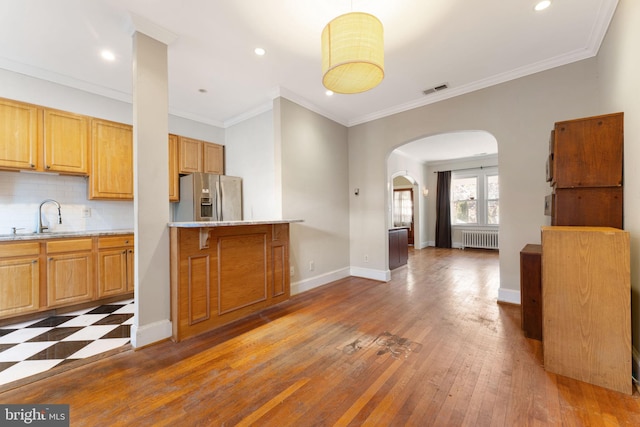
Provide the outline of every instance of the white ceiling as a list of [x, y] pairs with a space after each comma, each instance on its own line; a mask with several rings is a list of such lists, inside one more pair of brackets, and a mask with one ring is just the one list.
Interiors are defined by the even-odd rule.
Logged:
[[497, 142], [494, 136], [484, 131], [460, 131], [431, 136], [405, 144], [395, 150], [397, 152], [407, 157], [419, 160], [421, 162], [437, 162], [463, 158], [484, 157], [496, 154], [498, 151]]
[[[537, 0], [322, 0], [1, 0], [0, 5], [0, 67], [129, 102], [131, 98], [132, 35], [131, 13], [177, 36], [169, 45], [169, 105], [172, 114], [219, 126], [225, 127], [270, 108], [273, 97], [283, 96], [344, 125], [350, 126], [596, 55], [617, 4], [617, 0], [557, 0], [544, 12], [534, 12], [533, 7]], [[334, 17], [353, 10], [373, 13], [383, 22], [385, 34], [385, 80], [377, 87], [363, 94], [326, 96], [321, 81], [320, 36], [323, 27]], [[101, 59], [100, 51], [105, 48], [115, 51], [116, 61], [108, 64]], [[450, 88], [425, 97], [422, 91], [446, 82]], [[258, 57], [252, 51], [259, 46], [267, 50], [266, 56]]]

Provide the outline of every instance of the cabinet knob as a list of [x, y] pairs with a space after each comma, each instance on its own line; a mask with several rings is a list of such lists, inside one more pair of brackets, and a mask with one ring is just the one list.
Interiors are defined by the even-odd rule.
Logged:
[[34, 164], [30, 164], [31, 169], [32, 168], [35, 168], [35, 165]]
[[50, 169], [50, 165], [46, 165], [46, 169]]
[[129, 241], [127, 240], [125, 240], [125, 244], [129, 244]]

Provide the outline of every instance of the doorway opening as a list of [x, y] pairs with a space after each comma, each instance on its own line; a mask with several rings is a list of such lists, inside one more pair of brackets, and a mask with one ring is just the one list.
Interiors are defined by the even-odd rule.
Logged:
[[415, 207], [414, 198], [414, 184], [405, 176], [396, 176], [393, 181], [393, 228], [404, 227], [408, 228], [408, 243], [410, 246], [414, 246], [414, 211]]

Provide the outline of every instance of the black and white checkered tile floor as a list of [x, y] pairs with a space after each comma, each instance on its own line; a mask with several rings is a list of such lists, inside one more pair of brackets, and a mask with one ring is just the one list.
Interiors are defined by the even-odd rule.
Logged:
[[124, 301], [17, 324], [0, 327], [0, 386], [15, 381], [38, 374], [73, 361], [90, 357], [122, 346], [130, 342], [130, 327], [133, 322], [134, 308], [133, 300]]

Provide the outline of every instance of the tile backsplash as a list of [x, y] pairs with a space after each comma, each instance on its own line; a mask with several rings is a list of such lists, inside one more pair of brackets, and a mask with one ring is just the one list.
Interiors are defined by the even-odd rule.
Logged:
[[0, 234], [10, 234], [13, 226], [19, 229], [17, 233], [34, 232], [38, 223], [38, 208], [44, 199], [55, 199], [61, 206], [62, 224], [58, 224], [58, 214], [56, 206], [51, 203], [44, 205], [42, 211], [43, 224], [49, 226], [52, 232], [133, 229], [134, 225], [133, 201], [92, 201], [87, 199], [88, 189], [88, 178], [82, 177], [58, 175], [47, 173], [13, 172], [0, 171]]

